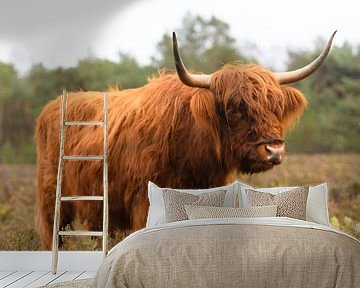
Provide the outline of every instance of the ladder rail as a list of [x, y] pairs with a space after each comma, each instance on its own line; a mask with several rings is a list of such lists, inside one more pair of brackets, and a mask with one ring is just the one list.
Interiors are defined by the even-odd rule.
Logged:
[[104, 196], [103, 205], [103, 239], [102, 243], [103, 253], [103, 258], [105, 258], [107, 253], [107, 247], [108, 225], [108, 158], [107, 160], [108, 154], [108, 94], [106, 91], [104, 94], [104, 146], [103, 151], [104, 155], [103, 166], [103, 198]]
[[[68, 94], [64, 89], [61, 98], [60, 141], [60, 151], [57, 177], [56, 196], [54, 217], [52, 253], [52, 273], [56, 275], [57, 271], [59, 246], [59, 236], [93, 236], [102, 237], [102, 241], [103, 259], [107, 255], [108, 245], [107, 247], [108, 233], [108, 93], [104, 92], [104, 119], [100, 122], [79, 122], [75, 121], [69, 122], [66, 121], [66, 110]], [[103, 160], [103, 196], [61, 196], [62, 188], [62, 179], [63, 161], [66, 160]], [[102, 231], [60, 231], [60, 210], [62, 201], [78, 201], [81, 200], [99, 200], [103, 201], [103, 227]], [[103, 156], [95, 156], [91, 155], [85, 156], [64, 156], [65, 132], [65, 126], [103, 126], [104, 130]]]
[[67, 95], [64, 89], [61, 98], [61, 112], [60, 135], [60, 149], [59, 153], [60, 153], [57, 178], [56, 195], [55, 209], [54, 216], [53, 234], [52, 255], [52, 273], [56, 275], [58, 260], [58, 253], [59, 237], [58, 232], [59, 234], [60, 214], [61, 199], [62, 177], [63, 162], [64, 148], [65, 134], [64, 132], [65, 128], [64, 124], [66, 116], [66, 101]]

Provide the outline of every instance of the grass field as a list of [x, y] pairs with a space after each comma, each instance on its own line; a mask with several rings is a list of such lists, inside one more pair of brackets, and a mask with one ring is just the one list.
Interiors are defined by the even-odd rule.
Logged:
[[[251, 176], [241, 175], [237, 177], [241, 181], [257, 187], [292, 186], [309, 184], [314, 185], [327, 182], [330, 188], [329, 201], [330, 218], [332, 225], [360, 239], [360, 233], [355, 231], [355, 225], [360, 222], [360, 154], [352, 154], [350, 155], [290, 155], [283, 164], [265, 173]], [[0, 165], [0, 250], [40, 250], [39, 240], [34, 228], [34, 211], [36, 184], [36, 175], [35, 166], [25, 165]], [[88, 239], [83, 239], [76, 243], [78, 249], [100, 249], [99, 242]], [[117, 233], [110, 241], [110, 248], [125, 236], [121, 233]], [[69, 240], [65, 240], [65, 249], [74, 249], [74, 243]]]

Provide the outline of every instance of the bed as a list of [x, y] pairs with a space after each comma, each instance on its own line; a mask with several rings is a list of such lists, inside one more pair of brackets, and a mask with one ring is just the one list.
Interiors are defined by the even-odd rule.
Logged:
[[[149, 194], [150, 206], [147, 227], [130, 235], [111, 250], [99, 269], [93, 283], [93, 287], [320, 287], [360, 287], [360, 241], [332, 228], [327, 219], [327, 191], [324, 186], [310, 187], [306, 199], [306, 218], [302, 220], [276, 215], [278, 217], [237, 217], [188, 219], [171, 222], [166, 221], [166, 199], [161, 188], [149, 185]], [[251, 187], [242, 183], [238, 182], [221, 188], [226, 192], [224, 203], [225, 210], [232, 211], [247, 210], [246, 206], [251, 199], [249, 192]], [[284, 187], [277, 189], [256, 189], [263, 194], [269, 192], [273, 195], [283, 195], [292, 187]], [[201, 195], [205, 191], [187, 190], [186, 193]], [[215, 191], [206, 189], [206, 193]], [[186, 205], [186, 209], [195, 205]], [[215, 210], [224, 208], [209, 208]], [[314, 222], [314, 216], [319, 223]]]

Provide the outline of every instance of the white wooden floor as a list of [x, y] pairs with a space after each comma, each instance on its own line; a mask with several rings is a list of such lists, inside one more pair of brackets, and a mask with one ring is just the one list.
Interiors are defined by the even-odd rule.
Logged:
[[48, 271], [8, 271], [6, 272], [0, 272], [0, 287], [18, 288], [23, 287], [28, 287], [26, 288], [44, 286], [55, 283], [69, 281], [77, 279], [81, 279], [94, 278], [96, 271], [60, 271], [55, 275]]
[[60, 282], [71, 281], [71, 280], [93, 278], [102, 260], [102, 252], [89, 252], [85, 251], [69, 252], [59, 252], [58, 273], [53, 275], [51, 272], [51, 252], [47, 251], [34, 252], [30, 251], [0, 251], [0, 288], [7, 287], [12, 288], [29, 287], [38, 287]]

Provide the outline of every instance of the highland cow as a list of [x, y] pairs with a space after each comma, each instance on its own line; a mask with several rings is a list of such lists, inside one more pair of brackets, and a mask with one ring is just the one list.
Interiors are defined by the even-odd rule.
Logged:
[[[190, 74], [183, 65], [177, 46], [177, 41], [174, 33], [173, 44], [177, 74], [162, 73], [140, 88], [123, 90], [109, 89], [109, 230], [121, 229], [137, 230], [145, 226], [148, 211], [147, 184], [149, 180], [163, 187], [184, 188], [206, 188], [224, 185], [231, 173], [256, 173], [265, 171], [281, 163], [285, 154], [284, 136], [286, 131], [301, 115], [308, 102], [297, 89], [280, 85], [298, 81], [307, 77], [323, 63], [330, 49], [333, 35], [321, 55], [310, 64], [298, 70], [280, 73], [274, 73], [257, 65], [227, 64], [220, 70], [210, 75], [200, 75]], [[60, 97], [46, 105], [37, 120], [36, 127], [38, 185], [36, 199], [36, 224], [43, 248], [51, 249], [57, 173], [59, 157]], [[67, 161], [64, 166], [62, 195], [102, 195], [102, 161]], [[77, 126], [66, 128], [65, 155], [101, 155], [103, 147], [103, 131], [101, 127]], [[66, 121], [103, 121], [103, 94], [99, 92], [79, 92], [69, 94]], [[76, 201], [62, 206], [60, 226], [71, 225], [76, 216], [84, 220], [89, 230], [98, 230], [102, 223], [102, 201]]]

